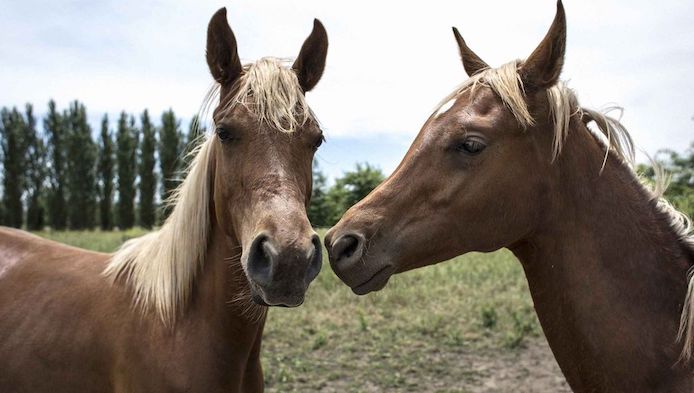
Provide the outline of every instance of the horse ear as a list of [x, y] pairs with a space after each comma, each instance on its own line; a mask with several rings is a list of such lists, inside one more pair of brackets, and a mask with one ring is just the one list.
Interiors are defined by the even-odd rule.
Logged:
[[548, 32], [540, 44], [521, 66], [519, 72], [526, 88], [527, 89], [542, 89], [547, 88], [555, 84], [559, 79], [564, 61], [566, 42], [566, 21], [565, 12], [561, 0], [557, 1], [557, 11], [553, 22]]
[[242, 66], [238, 55], [236, 39], [227, 21], [226, 14], [226, 8], [220, 8], [212, 17], [208, 25], [206, 51], [206, 57], [209, 69], [214, 79], [222, 85], [227, 85], [233, 83], [240, 75], [242, 71]]
[[490, 68], [488, 64], [484, 61], [468, 47], [463, 38], [455, 26], [452, 29], [457, 43], [459, 48], [461, 59], [466, 72], [470, 77], [486, 69]]
[[292, 67], [297, 75], [299, 83], [303, 90], [307, 92], [314, 88], [322, 76], [325, 67], [328, 45], [328, 40], [327, 33], [323, 25], [318, 19], [314, 19], [314, 23], [312, 32], [303, 44], [299, 54]]

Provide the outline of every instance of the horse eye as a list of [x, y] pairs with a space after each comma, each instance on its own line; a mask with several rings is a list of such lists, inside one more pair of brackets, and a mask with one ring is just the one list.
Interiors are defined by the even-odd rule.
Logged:
[[323, 134], [321, 134], [319, 138], [316, 141], [313, 146], [314, 150], [316, 150], [325, 142], [325, 138]]
[[227, 142], [231, 140], [236, 139], [232, 133], [228, 128], [223, 127], [219, 127], [216, 129], [216, 133], [221, 142]]
[[483, 151], [487, 147], [484, 143], [480, 141], [475, 139], [469, 138], [464, 141], [458, 145], [457, 150], [465, 154], [472, 155], [476, 155]]

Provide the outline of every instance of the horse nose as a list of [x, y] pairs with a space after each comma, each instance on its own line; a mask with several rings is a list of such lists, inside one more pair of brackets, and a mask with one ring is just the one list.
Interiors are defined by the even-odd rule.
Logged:
[[333, 242], [332, 245], [328, 246], [331, 265], [341, 270], [348, 269], [360, 261], [363, 255], [365, 241], [364, 236], [356, 232], [349, 232], [342, 235]]
[[247, 263], [247, 273], [254, 282], [268, 291], [273, 291], [280, 288], [290, 292], [304, 291], [320, 272], [322, 264], [321, 240], [315, 232], [311, 237], [310, 245], [301, 247], [292, 246], [282, 247], [277, 246], [275, 241], [267, 234], [261, 233], [251, 242]]

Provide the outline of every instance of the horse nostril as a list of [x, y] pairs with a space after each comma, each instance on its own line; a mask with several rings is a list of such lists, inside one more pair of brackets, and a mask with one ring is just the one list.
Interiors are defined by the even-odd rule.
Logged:
[[347, 263], [360, 259], [363, 252], [363, 237], [354, 233], [350, 233], [342, 236], [333, 243], [332, 248], [331, 258], [334, 262], [339, 263], [343, 261]]
[[308, 269], [307, 274], [307, 282], [311, 282], [319, 273], [321, 269], [322, 263], [322, 249], [320, 239], [315, 233], [312, 238], [313, 249], [309, 255], [310, 260]]
[[251, 245], [247, 264], [247, 268], [249, 276], [260, 285], [266, 285], [271, 283], [274, 269], [273, 265], [277, 255], [276, 251], [269, 241], [267, 235], [258, 235], [253, 241]]

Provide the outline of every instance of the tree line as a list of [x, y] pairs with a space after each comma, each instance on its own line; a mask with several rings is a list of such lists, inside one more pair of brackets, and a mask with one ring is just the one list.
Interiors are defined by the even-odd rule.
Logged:
[[127, 229], [137, 225], [150, 229], [164, 220], [168, 212], [158, 210], [162, 200], [166, 200], [176, 185], [185, 166], [184, 154], [197, 143], [201, 132], [196, 115], [190, 123], [186, 134], [181, 130], [181, 121], [171, 109], [162, 113], [160, 125], [155, 125], [147, 109], [137, 116], [121, 112], [113, 127], [107, 115], [102, 118], [99, 133], [94, 133], [89, 123], [85, 105], [77, 101], [71, 102], [66, 109], [60, 110], [51, 99], [40, 130], [32, 104], [26, 104], [24, 110], [3, 107], [0, 111], [0, 161], [3, 167], [0, 224], [37, 231], [47, 226], [57, 230], [71, 229], [80, 230], [98, 227], [106, 231], [114, 228]]
[[[56, 230], [81, 230], [99, 227], [103, 230], [126, 229], [136, 226], [151, 228], [161, 223], [170, 212], [161, 208], [182, 177], [189, 160], [187, 154], [200, 140], [203, 132], [195, 115], [184, 133], [181, 122], [171, 109], [163, 112], [157, 125], [146, 109], [138, 116], [121, 111], [114, 124], [104, 114], [97, 134], [90, 126], [85, 105], [75, 100], [61, 111], [51, 99], [40, 128], [31, 103], [21, 111], [17, 108], [1, 108], [0, 113], [0, 162], [3, 166], [1, 190], [0, 224], [32, 230], [40, 230], [47, 226]], [[326, 227], [334, 225], [347, 209], [363, 198], [384, 179], [383, 171], [366, 163], [359, 164], [329, 185], [326, 177], [314, 160], [312, 200], [307, 213], [313, 226]], [[666, 196], [675, 206], [690, 216], [694, 216], [694, 144], [682, 154], [668, 150], [660, 151], [655, 158], [672, 178]], [[655, 172], [651, 166], [641, 164], [638, 171], [653, 180]]]
[[334, 225], [348, 209], [366, 196], [385, 179], [383, 172], [379, 169], [367, 163], [357, 163], [355, 169], [344, 173], [342, 177], [336, 179], [332, 186], [328, 186], [326, 177], [320, 170], [316, 161], [314, 161], [313, 170], [313, 188], [311, 201], [308, 211], [309, 220], [315, 227], [329, 227]]
[[[0, 162], [3, 168], [0, 211], [0, 224], [37, 231], [49, 226], [53, 230], [118, 229], [124, 230], [136, 226], [151, 228], [161, 223], [170, 212], [162, 208], [182, 177], [189, 160], [187, 154], [203, 138], [197, 116], [193, 116], [186, 133], [182, 131], [181, 121], [171, 109], [162, 113], [157, 125], [146, 109], [138, 116], [122, 111], [114, 123], [104, 114], [97, 133], [90, 126], [85, 105], [75, 100], [61, 111], [52, 99], [40, 127], [32, 105], [27, 103], [23, 109], [3, 107], [0, 111]], [[365, 196], [385, 178], [382, 171], [367, 164], [359, 164], [329, 186], [326, 177], [314, 161], [313, 175], [314, 180], [311, 204], [307, 212], [314, 226], [332, 226], [347, 209]]]

